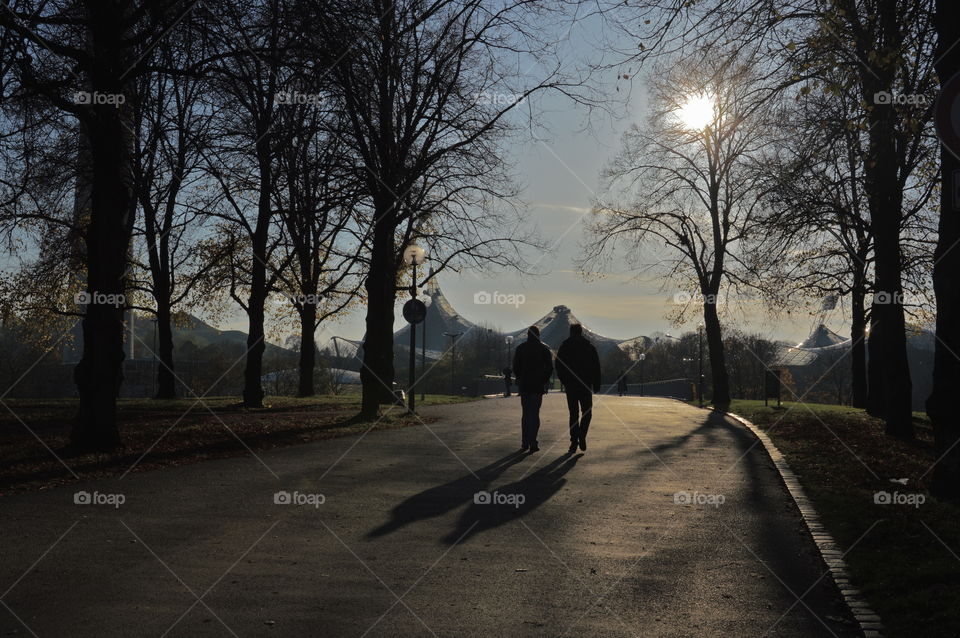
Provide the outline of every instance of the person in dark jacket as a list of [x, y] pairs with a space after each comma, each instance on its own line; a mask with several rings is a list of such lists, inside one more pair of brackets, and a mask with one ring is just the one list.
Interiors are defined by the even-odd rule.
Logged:
[[570, 328], [570, 336], [561, 345], [557, 352], [556, 367], [558, 376], [565, 389], [569, 413], [570, 448], [568, 453], [573, 454], [579, 446], [582, 451], [586, 451], [586, 438], [591, 420], [592, 404], [592, 393], [600, 390], [601, 370], [599, 358], [596, 348], [583, 335], [582, 325], [572, 324]]
[[535, 326], [531, 326], [527, 332], [527, 340], [516, 348], [512, 366], [521, 401], [522, 415], [522, 448], [532, 453], [539, 450], [537, 436], [540, 425], [539, 413], [542, 403], [542, 398], [553, 371], [552, 355], [550, 350], [539, 338], [540, 330]]

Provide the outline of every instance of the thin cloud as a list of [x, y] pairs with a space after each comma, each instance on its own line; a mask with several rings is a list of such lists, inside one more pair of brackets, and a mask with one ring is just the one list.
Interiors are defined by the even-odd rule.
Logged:
[[591, 211], [591, 207], [582, 207], [559, 204], [540, 202], [536, 202], [530, 205], [535, 208], [550, 209], [560, 210], [581, 215], [585, 214]]

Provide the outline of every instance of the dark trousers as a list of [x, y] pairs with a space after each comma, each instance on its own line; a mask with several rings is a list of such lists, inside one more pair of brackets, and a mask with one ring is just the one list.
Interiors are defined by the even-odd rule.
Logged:
[[585, 440], [587, 435], [592, 415], [592, 393], [588, 390], [580, 390], [572, 391], [568, 389], [566, 393], [567, 402], [569, 413], [569, 423], [570, 437], [571, 441]]
[[539, 414], [542, 403], [543, 394], [537, 393], [520, 393], [522, 412], [522, 443], [526, 445], [533, 445], [537, 444], [537, 437], [540, 426], [540, 418]]

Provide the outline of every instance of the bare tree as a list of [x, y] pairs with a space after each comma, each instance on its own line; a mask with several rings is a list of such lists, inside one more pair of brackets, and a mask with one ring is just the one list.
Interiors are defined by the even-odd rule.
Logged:
[[540, 34], [551, 34], [552, 13], [537, 2], [512, 0], [493, 8], [480, 0], [330, 0], [315, 8], [309, 29], [325, 59], [335, 59], [328, 72], [331, 90], [348, 123], [346, 139], [363, 166], [371, 213], [367, 219], [371, 244], [365, 282], [367, 312], [361, 376], [363, 384], [362, 418], [375, 416], [381, 402], [389, 401], [394, 374], [392, 329], [402, 251], [410, 241], [430, 235], [438, 245], [432, 247], [437, 272], [464, 256], [486, 265], [515, 262], [507, 243], [521, 236], [514, 225], [496, 215], [494, 206], [513, 194], [504, 175], [505, 155], [497, 142], [509, 129], [507, 114], [522, 109], [532, 115], [532, 97], [549, 88], [572, 93], [583, 79], [567, 77], [550, 41]]
[[864, 112], [858, 96], [842, 90], [834, 83], [824, 92], [821, 82], [799, 87], [793, 106], [785, 111], [779, 125], [785, 133], [784, 142], [765, 165], [771, 180], [768, 211], [760, 220], [765, 230], [758, 260], [768, 265], [763, 274], [782, 298], [850, 296], [851, 339], [852, 405], [866, 408], [867, 396], [866, 341], [868, 309], [866, 303], [872, 287], [872, 233], [865, 192], [863, 169], [865, 153]]
[[[650, 78], [652, 115], [645, 127], [633, 126], [625, 137], [623, 150], [604, 171], [605, 191], [595, 206], [586, 255], [581, 264], [586, 270], [593, 262], [615, 259], [625, 247], [632, 267], [649, 267], [651, 258], [685, 288], [699, 294], [711, 362], [713, 402], [721, 406], [729, 404], [730, 394], [718, 306], [729, 294], [751, 284], [750, 265], [741, 258], [754, 231], [765, 186], [758, 164], [771, 141], [770, 128], [772, 105], [760, 79], [751, 70], [750, 59], [706, 48], [695, 58], [683, 59]], [[617, 204], [621, 196], [627, 199], [626, 205]]]
[[85, 225], [84, 260], [87, 294], [93, 303], [87, 304], [83, 321], [83, 356], [74, 373], [81, 401], [70, 438], [77, 448], [109, 449], [119, 444], [115, 399], [122, 379], [124, 297], [128, 272], [128, 255], [136, 203], [132, 171], [135, 90], [134, 81], [144, 70], [142, 55], [158, 38], [175, 27], [190, 8], [190, 3], [173, 0], [147, 3], [98, 0], [94, 2], [17, 2], [6, 4], [0, 15], [0, 28], [16, 62], [10, 67], [13, 80], [25, 94], [34, 95], [78, 120], [86, 151], [80, 157], [81, 162], [89, 161], [89, 173], [81, 169], [76, 174], [90, 181], [89, 223]]
[[[197, 250], [204, 219], [202, 199], [198, 192], [203, 190], [205, 176], [202, 170], [205, 146], [209, 143], [210, 107], [204, 104], [204, 82], [196, 74], [182, 73], [163, 74], [154, 73], [141, 78], [138, 89], [142, 97], [138, 102], [140, 131], [136, 139], [134, 169], [136, 194], [140, 212], [140, 223], [135, 229], [133, 259], [136, 267], [130, 289], [144, 293], [149, 298], [148, 307], [140, 308], [154, 314], [157, 328], [157, 351], [158, 360], [156, 399], [168, 399], [176, 397], [173, 345], [172, 318], [177, 307], [188, 300], [213, 263], [199, 259], [203, 253]], [[150, 54], [152, 65], [170, 69], [186, 69], [195, 64], [201, 52], [191, 38], [173, 35], [163, 40]]]
[[778, 84], [785, 87], [817, 75], [823, 69], [844, 69], [847, 79], [845, 83], [867, 106], [867, 137], [865, 171], [866, 195], [874, 240], [877, 299], [871, 311], [869, 410], [885, 419], [888, 434], [908, 438], [912, 436], [911, 384], [907, 360], [903, 294], [901, 231], [905, 185], [910, 177], [905, 159], [916, 150], [931, 113], [922, 104], [898, 102], [898, 96], [931, 95], [933, 86], [932, 25], [933, 0], [796, 0], [775, 3], [752, 0], [715, 0], [695, 4], [668, 0], [643, 0], [631, 5], [614, 2], [605, 7], [611, 26], [639, 44], [638, 50], [621, 50], [621, 62], [640, 64], [651, 58], [702, 44], [724, 43], [736, 47], [763, 47], [771, 54], [766, 65], [778, 70]]
[[365, 238], [358, 229], [356, 207], [360, 205], [362, 181], [352, 158], [345, 154], [346, 146], [340, 139], [337, 116], [326, 109], [318, 92], [289, 93], [290, 102], [280, 112], [276, 126], [288, 131], [283, 137], [289, 141], [279, 153], [277, 171], [276, 208], [282, 223], [282, 250], [290, 254], [282, 260], [290, 265], [280, 272], [278, 285], [296, 311], [300, 323], [299, 352], [298, 396], [312, 396], [314, 392], [314, 371], [316, 364], [315, 332], [324, 320], [340, 312], [356, 301], [360, 291], [364, 263], [361, 255], [367, 248]]
[[282, 0], [244, 0], [234, 3], [216, 5], [217, 12], [210, 24], [210, 35], [218, 52], [202, 68], [210, 80], [212, 98], [218, 106], [214, 126], [214, 138], [207, 157], [207, 171], [220, 187], [220, 204], [210, 212], [224, 222], [218, 228], [224, 235], [224, 245], [230, 248], [230, 293], [248, 316], [248, 334], [245, 358], [243, 401], [248, 407], [261, 407], [264, 393], [261, 383], [265, 345], [264, 323], [266, 302], [285, 265], [274, 261], [280, 240], [273, 200], [277, 186], [276, 171], [277, 156], [284, 143], [274, 125], [277, 108], [293, 74], [290, 55], [296, 33], [289, 3]]

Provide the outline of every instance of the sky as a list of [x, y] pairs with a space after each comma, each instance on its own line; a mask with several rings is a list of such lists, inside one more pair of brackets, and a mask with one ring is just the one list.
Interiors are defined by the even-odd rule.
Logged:
[[[567, 305], [581, 322], [597, 334], [623, 339], [660, 332], [675, 334], [697, 329], [697, 311], [688, 323], [678, 326], [667, 320], [679, 285], [656, 272], [645, 272], [641, 278], [623, 267], [586, 280], [575, 264], [585, 238], [585, 223], [595, 200], [603, 167], [619, 151], [621, 137], [630, 125], [643, 123], [646, 113], [643, 75], [632, 77], [632, 87], [619, 80], [621, 92], [616, 90], [618, 74], [611, 70], [606, 77], [598, 77], [599, 87], [609, 95], [610, 110], [590, 112], [560, 94], [546, 94], [541, 101], [536, 134], [520, 132], [506, 144], [507, 161], [516, 168], [515, 180], [523, 186], [522, 198], [526, 205], [526, 220], [549, 248], [541, 254], [527, 254], [539, 276], [505, 272], [443, 272], [436, 280], [456, 311], [468, 320], [512, 332], [531, 324], [558, 305]], [[736, 326], [767, 337], [794, 342], [802, 341], [813, 327], [814, 318], [803, 310], [774, 320], [750, 308], [736, 319]], [[572, 64], [596, 59], [599, 27], [596, 18], [578, 21], [564, 39]], [[365, 309], [360, 307], [327, 321], [317, 332], [317, 342], [322, 345], [333, 335], [354, 339], [363, 338]], [[233, 306], [220, 315], [217, 328], [246, 331], [248, 325], [242, 309]], [[827, 326], [843, 334], [846, 326], [839, 309]], [[404, 299], [399, 295], [396, 316], [396, 329], [404, 325], [399, 311]], [[271, 340], [282, 344], [286, 335], [268, 330]], [[485, 293], [502, 303], [477, 303]], [[623, 259], [612, 262], [623, 265]]]
[[[549, 134], [540, 140], [521, 134], [507, 147], [512, 156], [508, 159], [517, 169], [516, 180], [524, 186], [522, 197], [528, 204], [528, 220], [550, 249], [541, 255], [530, 255], [540, 276], [524, 276], [510, 272], [440, 273], [437, 283], [458, 313], [467, 319], [512, 332], [534, 322], [557, 305], [566, 305], [590, 330], [609, 337], [626, 339], [659, 331], [674, 334], [696, 329], [696, 318], [682, 326], [673, 325], [668, 319], [678, 285], [664, 278], [662, 273], [648, 272], [641, 277], [625, 269], [604, 273], [601, 278], [584, 279], [575, 262], [585, 237], [585, 222], [596, 197], [602, 167], [619, 150], [622, 133], [633, 123], [641, 123], [645, 116], [645, 93], [642, 77], [636, 77], [627, 102], [618, 103], [612, 113], [588, 112], [561, 95], [545, 96], [539, 121]], [[794, 342], [802, 341], [810, 331], [815, 318], [803, 311], [773, 320], [749, 308], [738, 320], [738, 326], [768, 337]], [[317, 333], [319, 344], [331, 335], [362, 339], [364, 310], [360, 308], [331, 322]], [[579, 22], [569, 36], [571, 54], [591, 58], [598, 24], [588, 20]], [[613, 100], [622, 100], [627, 93], [616, 92], [613, 80], [603, 85]], [[484, 293], [503, 303], [475, 303], [475, 296]], [[841, 316], [827, 324], [840, 333], [845, 328]], [[396, 328], [404, 325], [399, 310], [403, 298], [398, 300]]]

